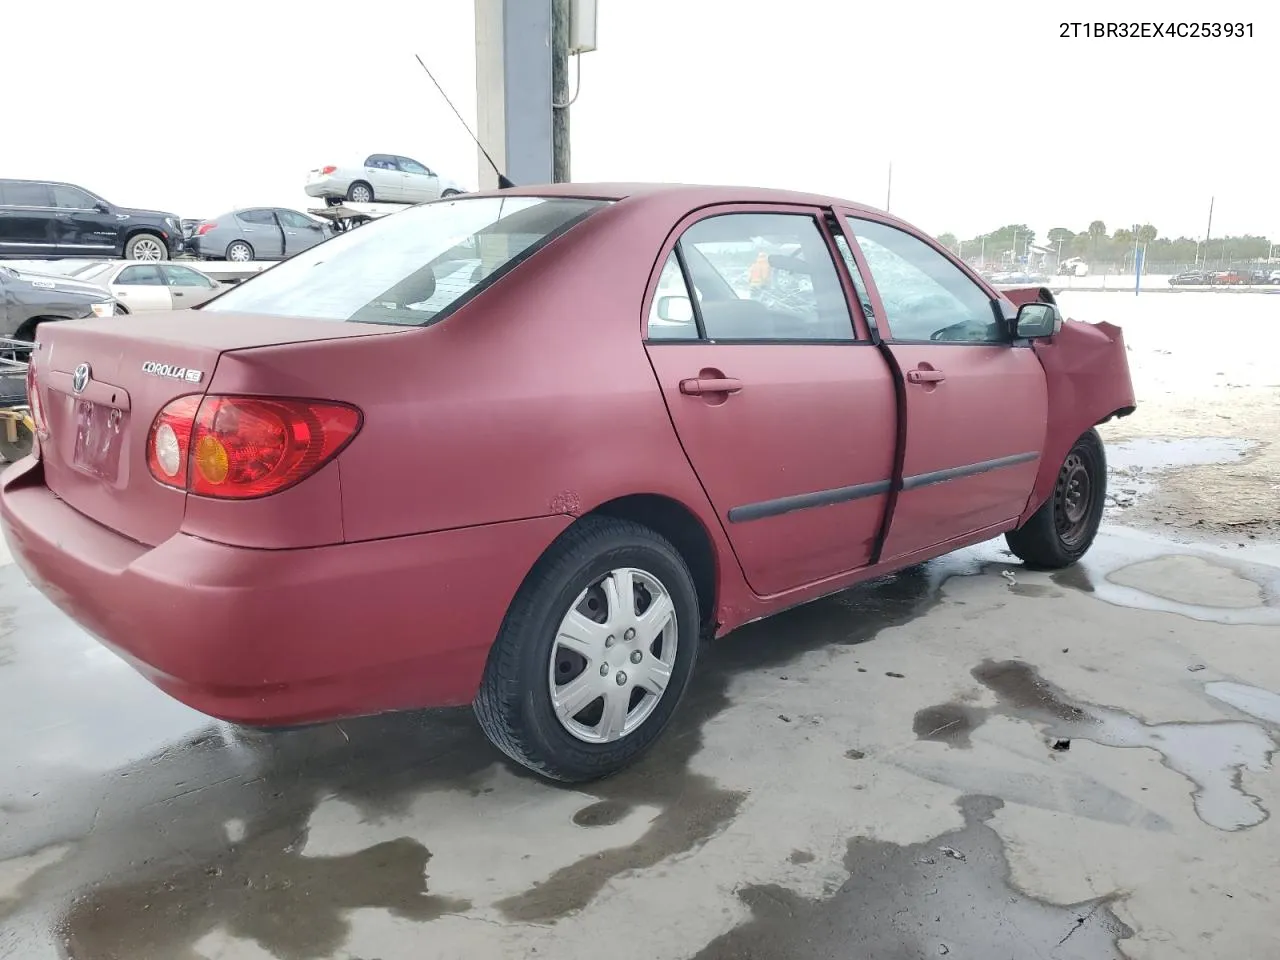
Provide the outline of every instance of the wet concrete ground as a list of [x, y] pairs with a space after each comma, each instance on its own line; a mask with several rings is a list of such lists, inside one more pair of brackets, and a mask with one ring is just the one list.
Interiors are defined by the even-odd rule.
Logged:
[[1274, 811], [1280, 790], [1271, 757], [1280, 742], [1280, 560], [1275, 552], [1180, 545], [1113, 526], [1081, 566], [1053, 575], [1026, 572], [995, 541], [751, 626], [710, 648], [676, 726], [640, 767], [584, 790], [550, 787], [499, 760], [465, 710], [383, 717], [280, 734], [242, 734], [171, 702], [77, 630], [6, 565], [0, 580], [0, 957], [144, 960], [598, 956], [603, 942], [615, 958], [994, 957], [1208, 957], [1277, 955]]

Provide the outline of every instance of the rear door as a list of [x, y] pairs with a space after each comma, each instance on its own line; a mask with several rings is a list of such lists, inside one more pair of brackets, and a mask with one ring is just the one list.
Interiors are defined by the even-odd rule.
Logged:
[[156, 265], [152, 264], [137, 264], [128, 266], [119, 272], [111, 283], [110, 292], [125, 305], [131, 313], [173, 309], [174, 303], [167, 284]]
[[242, 236], [252, 247], [256, 259], [280, 259], [283, 255], [283, 233], [271, 208], [254, 208], [238, 211], [234, 215]]
[[47, 184], [27, 181], [0, 181], [0, 253], [7, 257], [39, 259], [56, 255], [57, 250], [57, 225], [51, 188]]
[[1023, 511], [1035, 481], [1047, 430], [1047, 388], [1044, 371], [1028, 342], [1014, 343], [998, 300], [937, 247], [914, 234], [862, 213], [843, 211], [842, 220], [857, 249], [858, 265], [868, 283], [877, 324], [896, 365], [906, 400], [905, 443], [899, 492], [882, 554], [885, 561], [942, 545], [1016, 518]]
[[160, 272], [168, 288], [174, 310], [194, 307], [212, 298], [220, 289], [216, 283], [202, 274], [183, 264], [156, 264], [156, 269]]
[[321, 224], [309, 217], [296, 211], [285, 209], [276, 209], [275, 213], [282, 227], [284, 234], [284, 256], [289, 257], [308, 249], [326, 239], [325, 231]]
[[883, 522], [893, 466], [897, 431], [894, 382], [889, 366], [872, 344], [859, 312], [850, 310], [848, 279], [835, 265], [830, 228], [821, 209], [802, 207], [739, 205], [705, 209], [682, 222], [661, 255], [662, 266], [647, 298], [646, 347], [679, 438], [726, 531], [751, 588], [768, 596], [868, 564]]
[[439, 178], [435, 173], [419, 162], [405, 157], [397, 157], [398, 165], [403, 174], [404, 199], [414, 202], [425, 202], [438, 199], [440, 195]]

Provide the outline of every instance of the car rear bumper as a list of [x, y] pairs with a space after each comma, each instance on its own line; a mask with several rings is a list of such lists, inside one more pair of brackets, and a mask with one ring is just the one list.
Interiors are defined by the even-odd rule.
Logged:
[[179, 533], [153, 549], [124, 538], [75, 511], [44, 486], [42, 465], [29, 457], [6, 470], [0, 487], [0, 518], [16, 562], [36, 586], [63, 611], [169, 695], [206, 715], [237, 723], [272, 726], [316, 722], [394, 710], [466, 704], [473, 699], [491, 645], [515, 591], [541, 552], [570, 522], [570, 517], [555, 516], [374, 541], [306, 549], [274, 550], [236, 548]]
[[330, 177], [326, 177], [306, 183], [305, 191], [308, 196], [320, 198], [330, 196], [344, 196], [350, 184], [345, 181], [340, 181]]

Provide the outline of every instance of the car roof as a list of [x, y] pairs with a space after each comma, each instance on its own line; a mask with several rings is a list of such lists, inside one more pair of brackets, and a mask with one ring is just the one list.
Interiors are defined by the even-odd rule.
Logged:
[[617, 200], [635, 200], [684, 198], [691, 209], [705, 205], [729, 203], [771, 203], [827, 206], [839, 205], [882, 216], [886, 215], [884, 210], [838, 197], [777, 188], [700, 184], [621, 182], [576, 183], [572, 182], [524, 186], [501, 190], [479, 191], [468, 196], [557, 196]]

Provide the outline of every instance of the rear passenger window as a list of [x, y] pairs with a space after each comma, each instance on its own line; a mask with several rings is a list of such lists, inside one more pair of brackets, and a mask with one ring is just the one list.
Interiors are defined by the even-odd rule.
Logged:
[[239, 212], [236, 216], [242, 221], [253, 224], [260, 225], [276, 225], [271, 210], [259, 209], [255, 210], [247, 210]]
[[52, 197], [52, 192], [47, 184], [41, 183], [14, 181], [9, 181], [3, 185], [3, 202], [8, 205], [18, 206], [47, 207], [53, 206]]
[[688, 228], [679, 240], [708, 340], [765, 341], [853, 341], [854, 335], [850, 313], [827, 242], [814, 218], [803, 214], [735, 213], [709, 217]]
[[695, 340], [699, 337], [690, 294], [674, 251], [669, 255], [659, 278], [648, 320], [648, 339], [653, 340]]
[[164, 285], [164, 282], [155, 266], [131, 266], [122, 271], [118, 276], [115, 282], [116, 284], [133, 286], [138, 285]]

